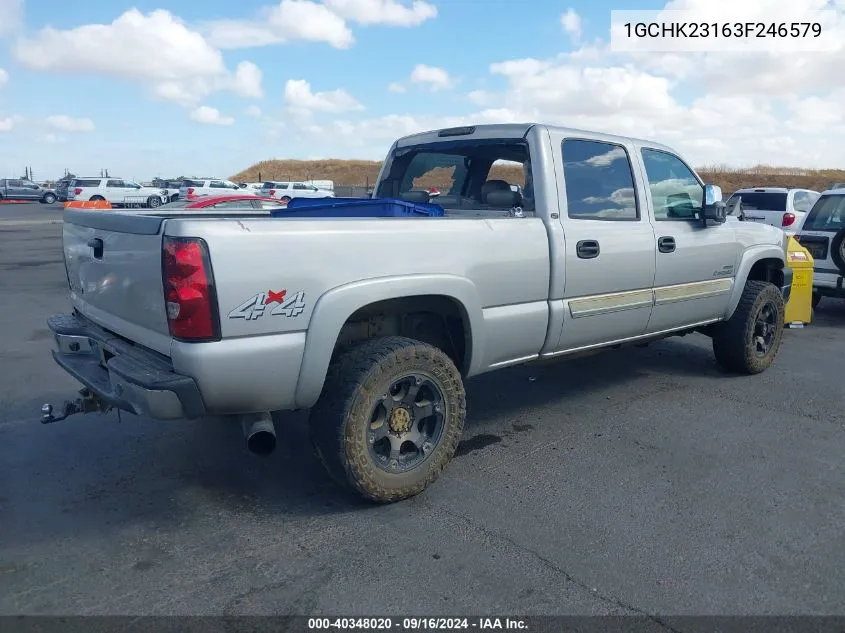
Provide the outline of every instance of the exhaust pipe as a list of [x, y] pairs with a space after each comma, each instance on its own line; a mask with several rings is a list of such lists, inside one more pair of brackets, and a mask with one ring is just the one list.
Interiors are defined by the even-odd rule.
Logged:
[[248, 450], [252, 453], [258, 455], [268, 455], [274, 451], [276, 446], [276, 435], [273, 421], [270, 413], [264, 412], [265, 413], [252, 414], [243, 416], [242, 421], [243, 430], [247, 445]]

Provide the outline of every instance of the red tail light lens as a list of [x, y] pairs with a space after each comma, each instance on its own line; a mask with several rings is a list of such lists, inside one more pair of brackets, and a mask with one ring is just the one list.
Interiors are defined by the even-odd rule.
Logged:
[[204, 241], [198, 238], [177, 238], [165, 237], [163, 245], [163, 284], [169, 330], [172, 337], [182, 340], [195, 342], [219, 339], [219, 319], [217, 313], [213, 279], [207, 247]]
[[193, 194], [195, 190], [193, 187], [189, 187], [187, 190], [187, 195], [193, 195]]
[[269, 192], [269, 194], [271, 197], [275, 195], [276, 191], [275, 189], [271, 189]]
[[784, 213], [782, 219], [782, 226], [785, 227], [790, 226], [795, 223], [796, 216], [791, 213]]
[[80, 195], [82, 191], [82, 188], [78, 187], [77, 186], [74, 190], [74, 194], [76, 195]]

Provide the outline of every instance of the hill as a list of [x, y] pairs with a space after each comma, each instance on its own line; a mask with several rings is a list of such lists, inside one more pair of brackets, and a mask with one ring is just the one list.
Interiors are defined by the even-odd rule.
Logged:
[[[359, 187], [371, 185], [377, 177], [382, 162], [376, 161], [327, 159], [310, 161], [292, 160], [270, 160], [259, 162], [231, 177], [234, 182], [258, 182], [264, 180], [288, 181], [318, 179], [333, 180], [336, 186], [355, 186]], [[749, 168], [731, 168], [723, 166], [711, 166], [697, 169], [698, 173], [706, 182], [719, 185], [726, 196], [740, 188], [759, 186], [793, 186], [821, 191], [834, 181], [845, 181], [845, 170], [831, 169], [813, 170], [809, 169], [760, 166]], [[415, 182], [415, 187], [444, 186], [448, 183], [448, 170], [443, 169], [432, 172]], [[522, 183], [521, 169], [508, 166], [496, 166], [493, 176], [515, 183]]]

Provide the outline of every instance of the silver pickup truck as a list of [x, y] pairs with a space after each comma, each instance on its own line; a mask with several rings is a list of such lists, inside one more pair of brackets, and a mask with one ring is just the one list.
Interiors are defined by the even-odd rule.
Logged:
[[753, 374], [770, 367], [781, 343], [792, 272], [785, 264], [786, 236], [778, 227], [727, 221], [719, 187], [706, 185], [674, 151], [657, 143], [537, 124], [506, 124], [443, 129], [401, 138], [392, 145], [376, 184], [375, 197], [430, 207], [427, 188], [437, 182], [440, 217], [331, 217], [271, 216], [256, 210], [98, 212], [66, 209], [62, 239], [73, 312], [48, 319], [55, 338], [54, 360], [85, 387], [56, 414], [49, 403], [42, 408], [42, 422], [52, 422], [77, 412], [117, 409], [161, 420], [231, 415], [242, 423], [249, 448], [259, 454], [276, 447], [272, 411], [309, 409], [312, 444], [331, 476], [363, 497], [382, 503], [411, 497], [435, 480], [454, 454], [466, 416], [465, 379], [517, 364], [697, 332], [711, 337], [716, 361], [729, 372]]

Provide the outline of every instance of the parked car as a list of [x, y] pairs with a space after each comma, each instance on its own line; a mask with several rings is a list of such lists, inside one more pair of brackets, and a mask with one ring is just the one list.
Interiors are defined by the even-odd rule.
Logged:
[[152, 186], [164, 190], [167, 194], [167, 201], [172, 202], [179, 199], [179, 197], [182, 180], [167, 180], [157, 179], [152, 182]]
[[210, 195], [222, 195], [227, 192], [253, 193], [253, 190], [243, 189], [237, 184], [227, 180], [211, 178], [193, 178], [183, 180], [180, 185], [179, 198], [182, 199]]
[[845, 189], [845, 182], [834, 182], [829, 185], [826, 189], [827, 190], [841, 189]]
[[[653, 142], [537, 124], [505, 124], [437, 130], [402, 138], [390, 148], [373, 199], [349, 204], [343, 218], [332, 205], [308, 204], [282, 217], [237, 208], [213, 217], [161, 210], [116, 215], [66, 209], [62, 232], [72, 312], [49, 318], [57, 363], [84, 385], [83, 396], [57, 411], [48, 403], [41, 409], [44, 423], [75, 413], [115, 408], [162, 420], [225, 414], [241, 421], [249, 450], [265, 454], [275, 447], [273, 411], [310, 409], [310, 438], [330, 476], [364, 498], [385, 503], [413, 496], [435, 481], [456, 451], [467, 413], [464, 379], [506, 367], [694, 333], [710, 336], [717, 363], [731, 373], [758, 374], [774, 363], [784, 332], [784, 302], [791, 290], [792, 270], [786, 264], [787, 235], [779, 228], [751, 222], [727, 221], [719, 187], [705, 184], [673, 149]], [[409, 191], [415, 178], [450, 166], [457, 182], [431, 204], [427, 192]], [[519, 161], [531, 177], [520, 195], [506, 181], [487, 178], [495, 160]]]
[[303, 182], [293, 182], [265, 181], [259, 191], [259, 195], [271, 197], [287, 202], [294, 198], [330, 198], [334, 197], [334, 193], [330, 191], [321, 189], [314, 185], [307, 184]]
[[164, 205], [161, 209], [166, 210], [179, 208], [188, 209], [227, 208], [236, 209], [275, 209], [286, 208], [287, 203], [273, 198], [263, 197], [247, 194], [235, 194], [222, 196], [204, 196], [193, 199], [180, 199]]
[[94, 178], [76, 178], [72, 180], [68, 188], [67, 198], [69, 202], [75, 200], [88, 201], [108, 201], [115, 207], [145, 207], [156, 208], [168, 202], [168, 194], [166, 190], [153, 187], [145, 187], [132, 181], [112, 177], [106, 178]]
[[57, 195], [53, 189], [43, 187], [26, 179], [0, 179], [0, 200], [8, 200], [37, 201], [48, 204], [53, 204], [57, 199]]
[[845, 187], [823, 192], [807, 215], [795, 237], [803, 247], [809, 251], [814, 260], [813, 289], [813, 307], [817, 306], [823, 297], [845, 298]]
[[782, 228], [787, 234], [794, 234], [796, 227], [819, 197], [819, 192], [806, 189], [775, 187], [761, 187], [759, 188], [746, 188], [736, 191], [727, 202], [729, 206], [733, 204], [736, 198], [740, 198], [746, 221], [763, 223]]

